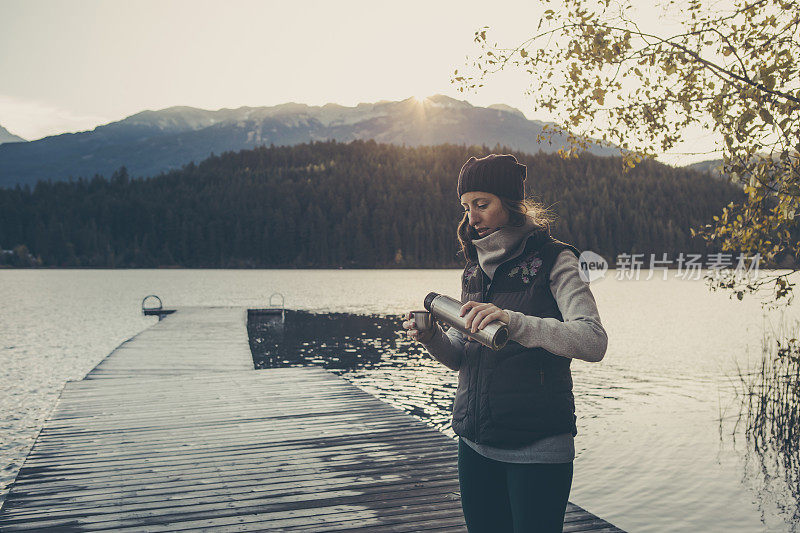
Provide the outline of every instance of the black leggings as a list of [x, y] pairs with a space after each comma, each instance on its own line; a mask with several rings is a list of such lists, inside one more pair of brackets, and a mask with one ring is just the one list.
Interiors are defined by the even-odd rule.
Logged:
[[458, 463], [462, 507], [469, 533], [496, 533], [561, 532], [572, 480], [573, 462], [550, 464], [543, 463], [527, 464], [506, 463], [487, 458], [477, 453], [459, 438]]

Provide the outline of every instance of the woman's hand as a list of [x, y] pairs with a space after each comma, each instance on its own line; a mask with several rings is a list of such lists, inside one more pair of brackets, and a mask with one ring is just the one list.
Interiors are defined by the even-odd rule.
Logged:
[[495, 305], [490, 303], [483, 303], [472, 301], [468, 301], [461, 307], [460, 316], [465, 317], [466, 326], [470, 331], [474, 333], [482, 329], [495, 320], [499, 320], [505, 324], [508, 324], [510, 320], [508, 313]]
[[418, 330], [412, 317], [413, 316], [411, 312], [406, 315], [407, 320], [402, 323], [403, 326], [406, 330], [407, 337], [418, 342], [429, 342], [433, 337], [437, 327], [435, 322], [430, 329], [424, 330]]

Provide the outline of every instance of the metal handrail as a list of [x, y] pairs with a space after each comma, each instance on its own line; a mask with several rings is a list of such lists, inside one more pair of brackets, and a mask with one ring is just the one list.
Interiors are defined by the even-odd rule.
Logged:
[[[145, 297], [142, 301], [142, 311], [143, 315], [148, 316], [158, 316], [160, 322], [165, 316], [166, 316], [175, 312], [175, 309], [163, 309], [163, 303], [159, 296], [152, 294]], [[158, 302], [158, 307], [145, 307], [145, 302], [150, 298], [155, 298]]]
[[[142, 304], [142, 310], [143, 312], [147, 310], [152, 311], [159, 310], [163, 309], [163, 303], [161, 299], [156, 295], [152, 294], [147, 296], [142, 300], [141, 306]], [[149, 298], [156, 298], [158, 301], [158, 307], [146, 308], [145, 305], [145, 301]]]
[[[276, 293], [271, 294], [269, 300], [269, 307], [272, 309], [280, 309], [281, 313], [281, 320], [284, 321], [285, 317], [285, 299], [284, 295], [278, 292], [274, 292]], [[273, 302], [273, 297], [280, 297], [280, 306], [275, 305]]]
[[276, 292], [271, 295], [270, 294], [269, 302], [269, 306], [272, 307], [279, 307], [274, 304], [273, 303], [273, 298], [277, 296], [279, 296], [281, 300], [280, 307], [281, 309], [285, 308], [285, 300], [284, 295], [278, 292]]

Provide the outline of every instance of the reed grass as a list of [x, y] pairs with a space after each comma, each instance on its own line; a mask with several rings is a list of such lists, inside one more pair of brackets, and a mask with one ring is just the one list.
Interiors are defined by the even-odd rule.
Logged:
[[739, 370], [739, 377], [737, 394], [742, 400], [737, 426], [742, 425], [747, 441], [756, 453], [762, 473], [769, 477], [781, 477], [789, 488], [795, 504], [793, 509], [783, 509], [796, 519], [800, 519], [800, 439], [800, 321], [787, 319], [782, 312], [776, 327], [766, 321], [763, 333], [761, 358], [753, 369]]

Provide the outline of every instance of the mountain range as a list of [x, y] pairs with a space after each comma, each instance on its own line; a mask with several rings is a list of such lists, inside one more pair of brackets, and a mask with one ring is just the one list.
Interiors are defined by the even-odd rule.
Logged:
[[[151, 176], [180, 167], [192, 161], [199, 162], [212, 154], [251, 148], [262, 145], [288, 146], [313, 141], [335, 140], [345, 142], [360, 139], [407, 146], [446, 144], [501, 146], [526, 153], [554, 152], [567, 143], [564, 136], [554, 135], [549, 143], [536, 140], [546, 123], [527, 119], [521, 111], [503, 104], [480, 107], [442, 95], [428, 97], [360, 104], [353, 107], [330, 104], [319, 106], [291, 103], [268, 107], [245, 107], [214, 111], [182, 106], [155, 111], [145, 111], [88, 131], [51, 136], [34, 141], [0, 144], [0, 187], [31, 184], [43, 179], [57, 181], [100, 174], [107, 177], [124, 165], [131, 176]], [[589, 151], [597, 155], [618, 155], [616, 148], [594, 145]]]

